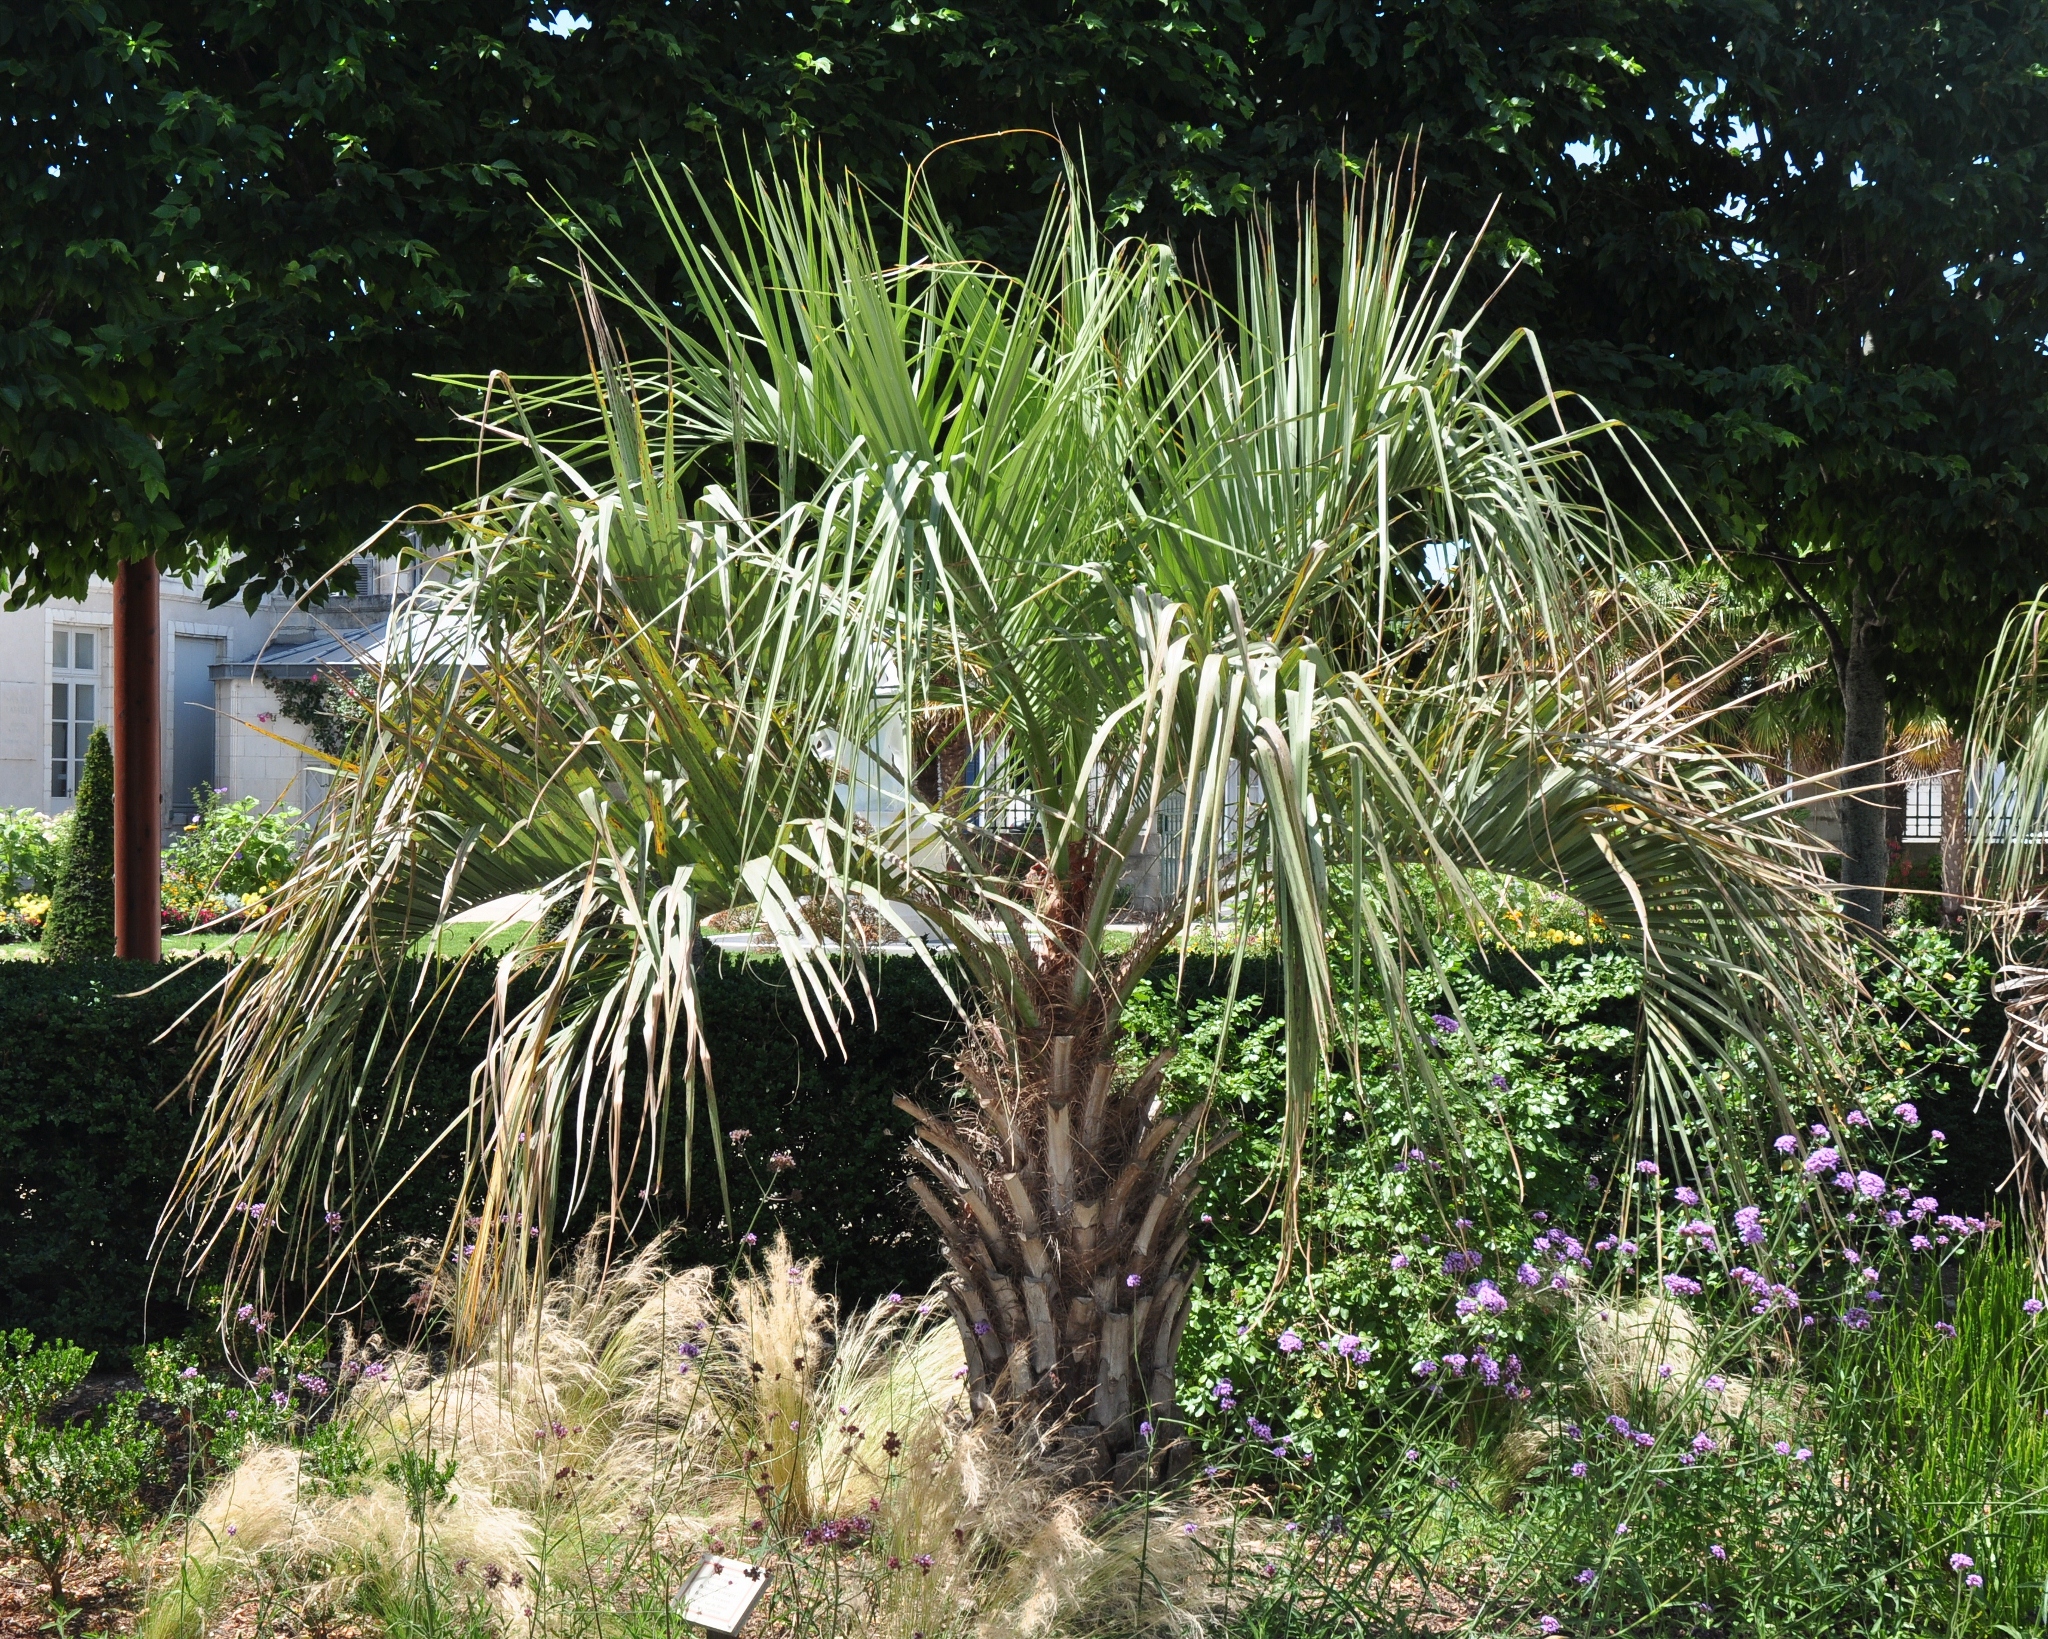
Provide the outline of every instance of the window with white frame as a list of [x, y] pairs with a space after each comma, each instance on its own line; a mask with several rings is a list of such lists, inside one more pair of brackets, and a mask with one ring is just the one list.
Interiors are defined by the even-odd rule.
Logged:
[[98, 631], [58, 627], [53, 631], [51, 699], [51, 798], [75, 799], [90, 736], [96, 723], [99, 703], [98, 666], [101, 650]]

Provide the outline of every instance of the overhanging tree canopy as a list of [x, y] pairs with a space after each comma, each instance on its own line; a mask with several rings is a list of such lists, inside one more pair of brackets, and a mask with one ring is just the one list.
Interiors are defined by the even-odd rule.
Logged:
[[[1868, 5], [1822, 1], [1785, 12], [1730, 3], [1677, 8], [1672, 61], [1685, 69], [1632, 124], [1618, 125], [1557, 172], [1556, 242], [1572, 257], [1573, 276], [1551, 280], [1542, 326], [1560, 377], [1631, 418], [1678, 473], [1741, 571], [1794, 624], [1817, 627], [1831, 651], [1842, 696], [1845, 761], [1879, 783], [1890, 727], [1930, 706], [1959, 724], [2004, 615], [2048, 573], [2048, 7], [2030, 3]], [[1888, 863], [1879, 799], [1845, 805], [1847, 879], [1860, 915], [1874, 923]]]

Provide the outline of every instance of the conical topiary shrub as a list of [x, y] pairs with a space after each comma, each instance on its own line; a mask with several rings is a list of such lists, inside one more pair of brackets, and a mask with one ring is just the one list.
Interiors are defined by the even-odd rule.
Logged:
[[112, 955], [115, 949], [114, 890], [114, 780], [110, 740], [105, 726], [95, 728], [89, 742], [77, 793], [71, 833], [44, 928], [42, 945], [48, 961], [71, 962]]

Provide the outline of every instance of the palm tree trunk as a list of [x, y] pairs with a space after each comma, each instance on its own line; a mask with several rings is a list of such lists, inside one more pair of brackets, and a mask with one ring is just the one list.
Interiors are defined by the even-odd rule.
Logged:
[[1841, 679], [1845, 713], [1842, 754], [1844, 794], [1841, 799], [1844, 902], [1848, 916], [1874, 933], [1882, 930], [1884, 891], [1891, 861], [1886, 839], [1885, 754], [1889, 732], [1885, 667], [1889, 652], [1882, 616], [1860, 595], [1851, 609], [1846, 659]]
[[1090, 1030], [1063, 1019], [1020, 1031], [985, 1014], [958, 1061], [967, 1100], [948, 1118], [898, 1099], [919, 1125], [912, 1152], [934, 1181], [912, 1178], [911, 1187], [940, 1232], [951, 1272], [948, 1302], [962, 1337], [973, 1405], [996, 1416], [1039, 1461], [1065, 1475], [1128, 1484], [1141, 1475], [1164, 1479], [1184, 1466], [1190, 1451], [1174, 1396], [1174, 1363], [1189, 1308], [1191, 1281], [1187, 1219], [1202, 1162], [1236, 1135], [1205, 1138], [1208, 1104], [1174, 1115], [1158, 1099], [1167, 1053], [1122, 1081], [1115, 1072], [1113, 1022], [1106, 1028], [1098, 1005]]
[[1958, 741], [1952, 747], [1940, 777], [1941, 821], [1940, 861], [1943, 922], [1956, 927], [1961, 921], [1967, 846], [1967, 799], [1964, 776], [1962, 744]]

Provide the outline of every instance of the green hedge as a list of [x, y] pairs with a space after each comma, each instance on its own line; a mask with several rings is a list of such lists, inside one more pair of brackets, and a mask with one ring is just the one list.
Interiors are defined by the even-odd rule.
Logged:
[[[188, 1320], [173, 1274], [151, 1272], [150, 1236], [190, 1137], [192, 1114], [171, 1096], [190, 1061], [197, 1025], [178, 1021], [221, 971], [202, 958], [154, 968], [109, 961], [66, 967], [10, 962], [0, 990], [0, 1234], [0, 1330], [20, 1327], [106, 1349], [183, 1327]], [[735, 1224], [723, 1223], [705, 1119], [697, 1125], [693, 1200], [684, 1205], [681, 1121], [671, 1123], [663, 1194], [649, 1203], [635, 1233], [676, 1227], [681, 1258], [724, 1263], [739, 1233], [782, 1226], [800, 1251], [822, 1258], [828, 1281], [853, 1300], [917, 1289], [938, 1272], [936, 1247], [904, 1184], [908, 1122], [891, 1104], [897, 1093], [942, 1102], [954, 1026], [943, 993], [909, 960], [879, 964], [873, 1026], [864, 1014], [845, 1028], [846, 1056], [819, 1052], [776, 962], [713, 967], [701, 983], [723, 1129], [749, 1128], [750, 1141], [730, 1160]], [[1986, 1206], [2010, 1159], [1995, 1099], [1975, 1110], [1982, 1053], [1997, 1041], [1999, 1014], [1980, 964], [1965, 963], [1941, 934], [1919, 933], [1897, 982], [1877, 981], [1875, 1015], [1906, 1021], [1910, 1000], [1962, 1034], [1956, 1049], [1943, 1049], [1931, 1024], [1911, 1024], [1895, 1047], [1916, 1065], [1913, 1090], [1926, 1123], [1948, 1131], [1940, 1194], [1960, 1211]], [[413, 1108], [386, 1153], [407, 1156], [459, 1108], [482, 1042], [450, 1023], [430, 1039]], [[445, 1231], [457, 1156], [449, 1153], [411, 1179], [366, 1237], [372, 1256]], [[1226, 969], [1191, 962], [1179, 1002], [1156, 1001], [1142, 1023], [1154, 1032], [1227, 987]], [[1533, 981], [1516, 963], [1473, 959], [1471, 976], [1511, 997]], [[404, 1288], [390, 1275], [371, 1290], [372, 1321], [405, 1329]], [[489, 971], [476, 971], [446, 1011], [448, 1021], [473, 1021], [488, 998]], [[1244, 995], [1278, 999], [1279, 975], [1252, 961], [1241, 979]], [[772, 1153], [787, 1150], [797, 1165], [778, 1177], [767, 1166]], [[561, 1231], [572, 1235], [593, 1212], [588, 1202]]]
[[[147, 1321], [152, 1332], [182, 1321], [182, 1310], [161, 1280], [149, 1300], [151, 1234], [190, 1134], [190, 1116], [180, 1107], [157, 1108], [191, 1058], [193, 1030], [171, 1028], [213, 975], [194, 965], [162, 974], [144, 964], [107, 961], [59, 966], [12, 960], [0, 973], [0, 1210], [0, 1330], [20, 1327], [98, 1347], [135, 1341]], [[161, 978], [168, 982], [142, 996], [128, 994]]]
[[[0, 1203], [0, 1329], [21, 1327], [107, 1349], [180, 1328], [189, 1321], [171, 1269], [151, 1274], [150, 1237], [191, 1135], [192, 1113], [171, 1095], [191, 1060], [197, 1025], [177, 1021], [221, 971], [204, 958], [153, 968], [113, 961], [64, 967], [9, 963], [0, 1002]], [[723, 1225], [706, 1120], [698, 1121], [692, 1201], [684, 1208], [681, 1121], [671, 1125], [663, 1194], [649, 1203], [638, 1229], [677, 1227], [685, 1259], [725, 1262], [737, 1233], [781, 1225], [799, 1248], [824, 1260], [828, 1280], [850, 1298], [918, 1288], [937, 1272], [937, 1252], [902, 1181], [908, 1122], [890, 1103], [897, 1094], [942, 1099], [952, 1026], [943, 992], [911, 962], [881, 964], [875, 1029], [864, 1016], [846, 1032], [846, 1058], [818, 1051], [776, 963], [754, 962], [710, 969], [702, 985], [722, 1127], [753, 1134], [729, 1165], [736, 1228]], [[444, 1125], [466, 1095], [481, 1036], [449, 1025], [429, 1043], [413, 1108], [387, 1152], [395, 1157]], [[456, 1155], [414, 1176], [370, 1230], [373, 1252], [445, 1232]], [[473, 1021], [488, 994], [488, 973], [474, 973], [445, 1014], [450, 1021]], [[402, 1292], [388, 1281], [372, 1294], [387, 1322]], [[798, 1165], [778, 1178], [767, 1165], [772, 1152], [786, 1149]], [[780, 1183], [780, 1197], [763, 1206], [764, 1190]]]

